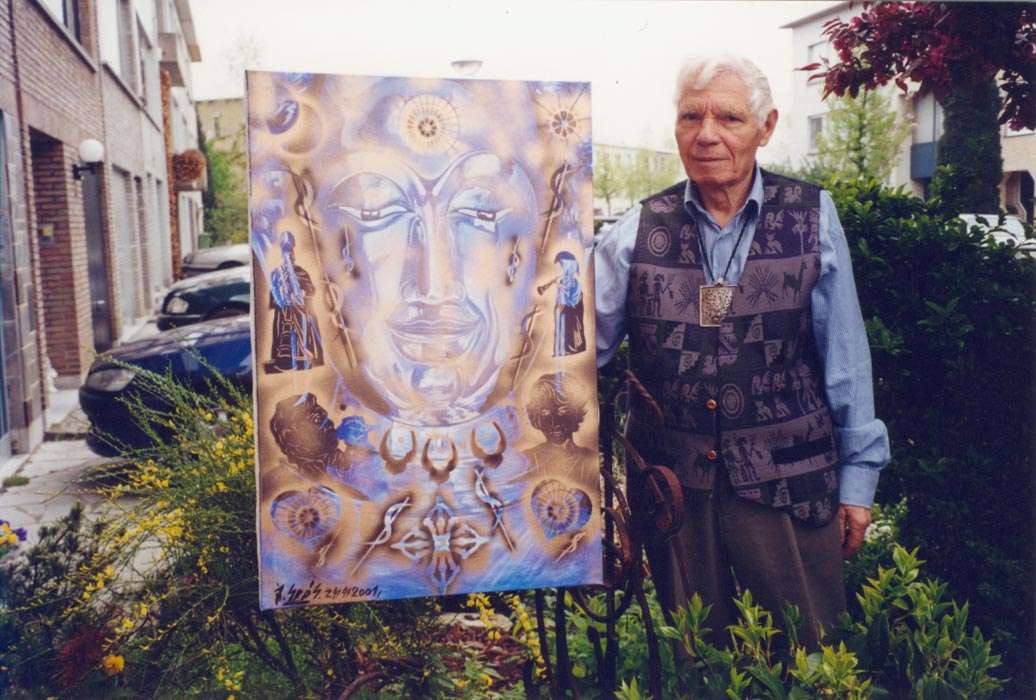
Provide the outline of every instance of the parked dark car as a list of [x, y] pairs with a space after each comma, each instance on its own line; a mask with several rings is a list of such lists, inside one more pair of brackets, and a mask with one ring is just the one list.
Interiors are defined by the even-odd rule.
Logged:
[[183, 259], [181, 268], [184, 274], [188, 276], [234, 267], [247, 266], [250, 261], [250, 246], [246, 243], [202, 248], [186, 255]]
[[250, 268], [238, 266], [181, 280], [172, 285], [163, 302], [156, 322], [159, 329], [164, 330], [201, 321], [246, 314], [250, 309]]
[[[107, 456], [118, 454], [119, 450], [106, 436], [112, 436], [117, 443], [131, 448], [147, 446], [148, 440], [123, 400], [134, 395], [141, 396], [146, 405], [156, 408], [162, 407], [161, 399], [141, 389], [138, 368], [159, 373], [171, 372], [175, 379], [197, 391], [209, 391], [214, 371], [228, 378], [233, 385], [250, 392], [252, 384], [252, 363], [250, 325], [248, 316], [215, 320], [169, 331], [115, 349], [95, 361], [79, 391], [79, 404], [92, 425], [86, 442], [94, 452]], [[119, 363], [126, 363], [134, 367], [126, 367]]]

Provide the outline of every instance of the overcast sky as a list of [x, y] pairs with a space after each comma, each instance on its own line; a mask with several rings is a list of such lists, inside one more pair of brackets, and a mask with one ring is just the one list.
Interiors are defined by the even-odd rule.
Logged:
[[[401, 2], [342, 0], [194, 0], [191, 5], [203, 61], [193, 65], [195, 99], [241, 96], [243, 92], [243, 68], [371, 75], [456, 76], [449, 62], [461, 59], [482, 59], [479, 78], [582, 80], [592, 81], [594, 139], [598, 142], [654, 147], [669, 146], [673, 120], [672, 94], [675, 72], [683, 56], [690, 53], [727, 51], [742, 54], [756, 62], [769, 75], [778, 109], [786, 114], [790, 106], [793, 72], [791, 32], [779, 26], [828, 6], [833, 2], [742, 2], [706, 0], [656, 2], [611, 0], [494, 2]], [[765, 163], [782, 159], [784, 122], [761, 158]]]

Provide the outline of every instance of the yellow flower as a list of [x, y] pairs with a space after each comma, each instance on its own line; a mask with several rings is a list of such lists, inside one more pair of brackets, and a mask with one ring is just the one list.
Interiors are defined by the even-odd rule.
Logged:
[[120, 655], [108, 655], [103, 658], [102, 665], [105, 672], [109, 675], [115, 675], [123, 672], [125, 665], [124, 658]]
[[487, 689], [491, 687], [493, 683], [492, 677], [485, 673], [482, 673], [480, 677], [484, 684]]
[[129, 632], [134, 628], [134, 624], [132, 620], [128, 618], [124, 618], [120, 626], [119, 631], [122, 632]]

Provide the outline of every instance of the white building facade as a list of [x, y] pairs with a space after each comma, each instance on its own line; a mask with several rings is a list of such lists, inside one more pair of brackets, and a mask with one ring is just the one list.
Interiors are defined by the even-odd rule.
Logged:
[[[899, 117], [912, 123], [911, 130], [900, 151], [887, 182], [891, 186], [902, 186], [920, 197], [926, 194], [937, 162], [938, 141], [942, 134], [943, 109], [931, 93], [920, 93], [914, 90], [905, 95], [892, 84], [879, 89], [888, 97]], [[1004, 176], [1000, 186], [1001, 208], [1029, 222], [1033, 221], [1033, 182], [1036, 175], [1036, 135], [1030, 130], [1014, 131], [1005, 126], [1000, 133]], [[823, 80], [809, 80], [810, 71], [795, 71], [793, 82], [793, 100], [788, 119], [791, 126], [788, 149], [792, 167], [801, 167], [816, 151], [816, 138], [827, 126], [828, 105], [822, 100]], [[792, 30], [793, 65], [797, 67], [819, 62], [822, 58], [837, 60], [833, 48], [822, 34], [824, 24], [835, 18], [846, 20], [862, 12], [862, 6], [857, 3], [841, 2], [791, 22], [781, 27]]]

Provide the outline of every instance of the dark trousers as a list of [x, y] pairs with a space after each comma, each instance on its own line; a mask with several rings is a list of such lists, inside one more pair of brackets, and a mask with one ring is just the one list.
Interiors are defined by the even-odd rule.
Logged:
[[[730, 637], [725, 628], [738, 620], [737, 610], [731, 599], [742, 589], [750, 590], [755, 602], [773, 613], [775, 625], [782, 626], [781, 611], [786, 601], [797, 605], [804, 620], [799, 632], [799, 641], [809, 649], [818, 649], [818, 627], [830, 629], [841, 612], [846, 609], [841, 551], [841, 534], [836, 520], [818, 528], [803, 524], [785, 512], [755, 503], [737, 496], [725, 475], [719, 472], [714, 490], [710, 493], [685, 489], [685, 518], [682, 527], [669, 542], [646, 536], [646, 548], [661, 603], [670, 608], [684, 604], [696, 591], [712, 610], [706, 626], [712, 629], [711, 641], [720, 646], [730, 646]], [[686, 583], [677, 560], [678, 556], [683, 559]], [[786, 645], [783, 634], [774, 639], [776, 644]]]

